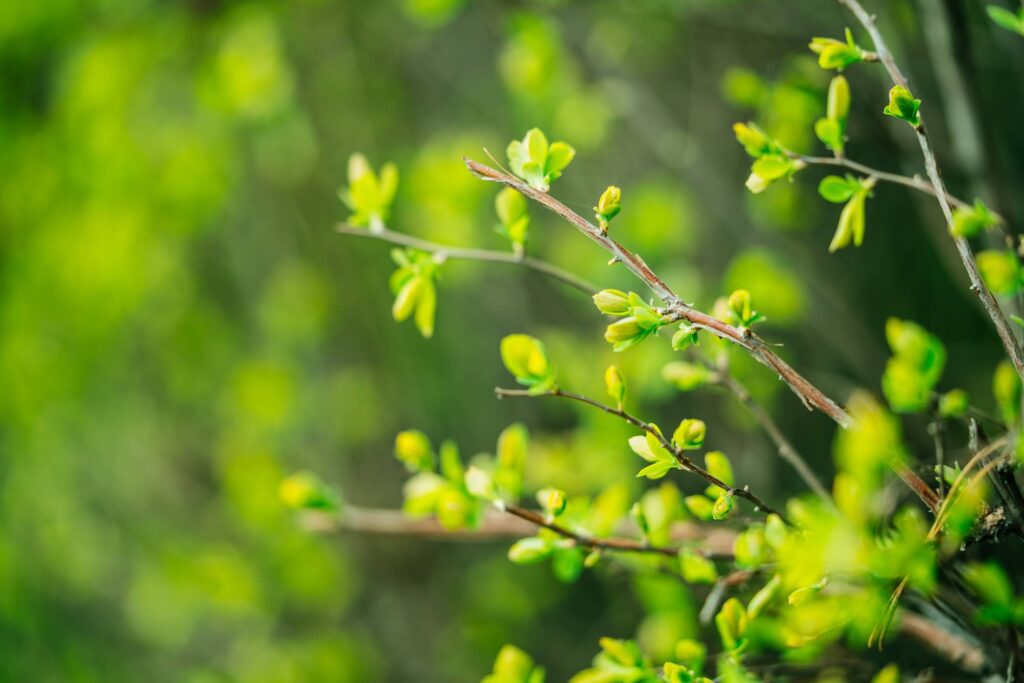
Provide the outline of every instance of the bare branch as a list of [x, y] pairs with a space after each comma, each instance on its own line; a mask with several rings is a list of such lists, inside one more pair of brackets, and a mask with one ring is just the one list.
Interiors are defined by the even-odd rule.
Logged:
[[467, 166], [478, 178], [512, 187], [561, 217], [612, 254], [614, 262], [621, 262], [651, 289], [665, 304], [663, 312], [671, 322], [685, 321], [741, 346], [754, 358], [774, 371], [801, 400], [808, 409], [818, 409], [843, 427], [851, 426], [851, 418], [843, 409], [781, 359], [762, 339], [748, 329], [735, 327], [693, 308], [674, 293], [647, 265], [639, 255], [629, 251], [594, 225], [545, 192], [538, 191], [515, 177], [464, 157]]
[[481, 261], [520, 266], [534, 270], [560, 281], [589, 295], [594, 294], [599, 288], [591, 283], [569, 272], [544, 261], [507, 252], [489, 250], [453, 247], [424, 240], [386, 229], [370, 230], [342, 223], [335, 226], [336, 232], [345, 235], [376, 239], [398, 245], [408, 247], [435, 254], [440, 258], [447, 259]]

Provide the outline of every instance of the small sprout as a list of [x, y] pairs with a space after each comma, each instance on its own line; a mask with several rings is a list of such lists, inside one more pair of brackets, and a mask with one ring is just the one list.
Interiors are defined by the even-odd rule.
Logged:
[[846, 121], [850, 104], [850, 93], [848, 83], [844, 76], [836, 76], [831, 81], [828, 93], [826, 117], [817, 120], [815, 124], [815, 132], [818, 138], [830, 149], [838, 155], [842, 155], [844, 151]]
[[987, 5], [986, 11], [993, 22], [1002, 28], [1018, 34], [1024, 37], [1024, 8], [1022, 8], [1016, 13], [1001, 7], [994, 5]]
[[710, 521], [713, 517], [713, 509], [714, 503], [703, 495], [692, 495], [684, 498], [684, 504], [689, 512], [695, 517], [702, 521]]
[[984, 230], [990, 229], [999, 223], [996, 218], [979, 198], [972, 207], [958, 207], [953, 214], [953, 220], [950, 226], [950, 231], [954, 236], [966, 238], [975, 236]]
[[747, 614], [745, 608], [737, 598], [733, 597], [726, 601], [715, 618], [715, 624], [724, 648], [729, 651], [738, 651], [744, 646], [745, 642], [744, 636], [747, 628]]
[[536, 495], [538, 502], [551, 518], [555, 518], [565, 510], [566, 504], [566, 496], [564, 492], [558, 489], [549, 487], [539, 490]]
[[731, 293], [727, 301], [728, 310], [727, 314], [729, 323], [739, 327], [745, 328], [762, 321], [766, 318], [752, 308], [750, 295], [748, 291], [741, 289]]
[[524, 334], [507, 335], [501, 342], [501, 355], [504, 365], [520, 384], [528, 387], [531, 394], [536, 395], [552, 390], [555, 386], [554, 370], [548, 360], [545, 347], [539, 340]]
[[883, 114], [905, 121], [917, 129], [921, 124], [919, 112], [921, 100], [915, 99], [908, 89], [899, 85], [895, 85], [889, 91], [889, 103], [883, 110]]
[[712, 510], [712, 518], [718, 521], [726, 519], [731, 513], [734, 507], [734, 494], [727, 492], [723, 492], [718, 498], [714, 504]]
[[624, 316], [629, 314], [631, 308], [627, 294], [619, 290], [609, 289], [605, 289], [593, 295], [593, 301], [600, 312], [608, 315], [619, 316]]
[[528, 239], [528, 232], [530, 221], [527, 202], [524, 196], [512, 187], [506, 187], [498, 193], [495, 203], [495, 207], [499, 222], [496, 231], [511, 242], [515, 254], [522, 256], [525, 252], [525, 246]]
[[625, 381], [621, 373], [616, 366], [612, 365], [606, 369], [604, 377], [606, 386], [607, 393], [615, 403], [620, 410], [623, 408], [626, 389]]
[[824, 69], [841, 71], [851, 65], [865, 60], [868, 53], [856, 44], [853, 39], [852, 33], [848, 27], [845, 31], [845, 42], [831, 38], [817, 37], [813, 38], [809, 46], [812, 51], [818, 55], [819, 66]]
[[397, 459], [405, 464], [410, 471], [417, 472], [433, 470], [435, 459], [433, 448], [428, 437], [422, 432], [418, 430], [405, 430], [396, 435], [394, 452]]
[[978, 269], [987, 287], [995, 294], [1006, 296], [1011, 296], [1020, 291], [1024, 282], [1021, 271], [1020, 260], [1014, 252], [1009, 250], [987, 250], [978, 253], [976, 257]]
[[662, 370], [662, 377], [680, 391], [686, 392], [695, 390], [714, 382], [716, 378], [715, 373], [702, 365], [681, 361], [674, 361], [665, 365]]
[[349, 219], [350, 223], [358, 226], [367, 224], [372, 231], [380, 231], [384, 229], [398, 185], [398, 174], [396, 166], [390, 163], [386, 164], [381, 168], [379, 176], [375, 173], [364, 155], [355, 153], [350, 156], [348, 163], [348, 186], [339, 190], [339, 196], [343, 203], [353, 212]]
[[602, 194], [599, 199], [598, 204], [594, 209], [599, 226], [603, 233], [607, 234], [609, 223], [621, 210], [621, 189], [615, 186], [609, 186]]
[[326, 484], [315, 473], [308, 471], [302, 471], [291, 475], [282, 480], [279, 486], [279, 497], [282, 503], [292, 509], [300, 510], [304, 509], [336, 512], [341, 509], [341, 500], [339, 494]]
[[685, 581], [692, 584], [713, 584], [718, 578], [718, 572], [713, 562], [707, 558], [691, 549], [685, 548], [680, 550], [679, 555], [681, 573]]
[[948, 418], [955, 418], [964, 416], [969, 409], [970, 405], [969, 395], [962, 389], [954, 389], [940, 396], [938, 410], [941, 417]]
[[513, 172], [528, 183], [532, 188], [544, 192], [549, 190], [551, 181], [560, 177], [561, 173], [571, 162], [575, 155], [575, 149], [563, 142], [549, 143], [544, 133], [536, 128], [529, 130], [522, 141], [517, 140], [510, 143], [507, 149], [507, 155]]
[[[876, 182], [873, 177], [856, 180], [849, 176], [845, 179], [850, 190], [850, 196], [840, 215], [836, 231], [829, 246], [829, 251], [834, 252], [852, 243], [858, 247], [862, 244], [865, 231], [865, 211], [866, 199], [872, 196], [872, 190]], [[819, 187], [819, 191], [828, 201], [835, 201], [845, 193], [837, 181], [843, 180], [835, 176], [824, 179]], [[827, 186], [824, 180], [829, 180]]]
[[494, 480], [489, 472], [475, 465], [471, 465], [465, 472], [464, 480], [467, 491], [474, 496], [486, 500], [495, 500], [497, 496]]
[[518, 564], [526, 564], [535, 563], [543, 560], [550, 556], [552, 548], [551, 542], [546, 539], [534, 536], [521, 539], [515, 542], [510, 548], [508, 552], [508, 559], [512, 562]]
[[706, 425], [703, 420], [697, 419], [689, 418], [681, 421], [675, 432], [673, 434], [672, 441], [675, 446], [682, 450], [697, 450], [703, 446], [706, 434]]
[[672, 336], [671, 344], [674, 351], [682, 351], [690, 347], [699, 343], [699, 339], [698, 335], [699, 329], [694, 326], [687, 323], [681, 323], [678, 331]]

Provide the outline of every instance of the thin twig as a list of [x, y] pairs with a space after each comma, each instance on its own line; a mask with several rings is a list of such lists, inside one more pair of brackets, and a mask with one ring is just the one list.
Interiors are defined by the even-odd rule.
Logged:
[[[979, 298], [992, 321], [1005, 349], [1019, 376], [1024, 380], [1024, 356], [1007, 319], [996, 300], [982, 279], [973, 252], [966, 238], [954, 236], [954, 242], [971, 284], [971, 289]], [[909, 89], [908, 82], [897, 66], [873, 18], [857, 0], [837, 0], [851, 11], [870, 35], [879, 58], [894, 84]], [[926, 171], [948, 226], [952, 227], [953, 219], [950, 199], [926, 130], [923, 116], [919, 117], [921, 122], [914, 128], [924, 160]]]
[[341, 223], [334, 228], [339, 234], [375, 239], [435, 254], [440, 258], [447, 259], [480, 261], [520, 266], [541, 272], [591, 296], [601, 288], [567, 271], [541, 260], [500, 251], [455, 247], [439, 244], [386, 229], [370, 230]]
[[831, 495], [803, 458], [783, 433], [769, 413], [756, 401], [743, 384], [725, 369], [709, 366], [716, 372], [719, 383], [730, 391], [745, 407], [776, 447], [779, 456], [790, 464], [812, 491], [827, 504], [832, 505]]
[[[478, 529], [447, 530], [434, 518], [414, 519], [399, 510], [368, 508], [348, 505], [339, 513], [310, 511], [302, 515], [301, 523], [305, 529], [322, 533], [337, 533], [342, 532], [421, 537], [437, 540], [468, 541], [488, 541], [519, 538], [533, 534], [538, 526], [546, 528], [574, 542], [581, 547], [621, 552], [656, 554], [675, 558], [683, 546], [710, 558], [731, 558], [736, 535], [732, 530], [709, 525], [699, 525], [688, 522], [673, 525], [670, 538], [680, 546], [653, 546], [631, 538], [617, 537], [599, 538], [576, 532], [546, 519], [541, 513], [505, 502], [503, 506], [486, 512]], [[626, 531], [635, 532], [632, 527]]]
[[706, 470], [695, 463], [682, 449], [678, 448], [652, 425], [626, 412], [620, 408], [615, 408], [585, 396], [557, 389], [538, 394], [532, 394], [526, 390], [496, 388], [495, 392], [498, 397], [558, 397], [580, 402], [589, 405], [619, 418], [656, 437], [662, 447], [670, 453], [684, 470], [693, 472], [709, 484], [721, 488], [731, 495], [748, 500], [759, 510], [767, 514], [776, 514], [786, 522], [785, 516], [765, 503], [761, 498], [750, 491], [748, 487], [739, 488], [725, 483]]
[[735, 327], [693, 308], [674, 293], [649, 267], [639, 255], [629, 251], [613, 238], [548, 194], [535, 189], [515, 177], [464, 157], [467, 167], [479, 178], [513, 187], [525, 196], [537, 202], [561, 217], [612, 254], [612, 262], [621, 262], [650, 288], [665, 304], [663, 311], [667, 323], [685, 321], [741, 346], [754, 358], [774, 371], [801, 400], [808, 409], [818, 409], [843, 427], [851, 426], [851, 418], [843, 409], [781, 359], [761, 338], [746, 328]]

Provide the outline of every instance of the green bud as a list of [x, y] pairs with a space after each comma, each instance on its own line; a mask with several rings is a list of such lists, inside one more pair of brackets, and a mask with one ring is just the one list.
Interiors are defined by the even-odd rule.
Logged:
[[516, 379], [519, 383], [529, 387], [531, 392], [539, 394], [549, 390], [554, 386], [554, 371], [548, 360], [545, 347], [542, 342], [530, 336], [522, 334], [514, 334], [503, 338], [500, 346], [502, 360], [508, 370]]
[[495, 661], [493, 668], [495, 683], [529, 683], [531, 675], [534, 671], [534, 662], [529, 655], [517, 647], [510, 645], [504, 645], [499, 652]]
[[731, 493], [723, 492], [716, 501], [712, 509], [712, 519], [721, 521], [727, 518], [733, 510], [734, 504], [734, 497]]
[[510, 548], [508, 552], [508, 557], [511, 562], [518, 564], [528, 564], [538, 562], [550, 556], [552, 549], [551, 543], [547, 540], [539, 537], [528, 537], [516, 541]]
[[602, 194], [599, 199], [598, 204], [594, 209], [597, 220], [602, 231], [607, 232], [609, 222], [621, 211], [621, 189], [615, 186], [609, 186]]
[[415, 310], [419, 302], [419, 298], [425, 287], [427, 282], [425, 278], [421, 276], [417, 276], [410, 279], [399, 291], [395, 298], [392, 309], [393, 318], [397, 322], [401, 322], [407, 319]]
[[745, 608], [739, 600], [733, 597], [726, 601], [715, 618], [715, 623], [724, 648], [730, 651], [738, 650], [743, 644], [743, 639], [747, 626], [747, 616]]
[[732, 324], [739, 327], [747, 327], [753, 324], [764, 320], [764, 316], [752, 309], [750, 293], [746, 290], [740, 289], [731, 293], [727, 301], [728, 321]]
[[700, 331], [695, 327], [684, 322], [673, 336], [671, 343], [673, 350], [677, 351], [681, 351], [699, 343], [698, 332]]
[[428, 437], [422, 432], [418, 430], [405, 430], [396, 435], [394, 452], [397, 459], [405, 464], [411, 472], [433, 470], [435, 458], [432, 446]]
[[844, 151], [844, 138], [843, 127], [838, 121], [828, 118], [821, 118], [816, 121], [814, 125], [815, 133], [819, 140], [829, 148], [840, 154]]
[[849, 112], [851, 99], [849, 86], [848, 82], [844, 76], [838, 75], [831, 80], [828, 92], [826, 114], [827, 118], [838, 122], [841, 126], [845, 126], [845, 122]]
[[607, 392], [616, 405], [621, 408], [624, 402], [626, 387], [624, 379], [616, 366], [612, 365], [606, 369], [604, 376]]
[[558, 489], [549, 487], [539, 490], [536, 495], [538, 502], [545, 511], [552, 517], [556, 517], [564, 511], [566, 506], [566, 496], [564, 492]]
[[742, 145], [750, 156], [758, 158], [772, 151], [773, 151], [773, 144], [771, 140], [762, 130], [752, 123], [736, 123], [732, 126], [737, 140]]
[[977, 253], [976, 258], [978, 269], [987, 287], [994, 293], [999, 295], [1008, 296], [1015, 294], [1021, 290], [1022, 284], [1020, 261], [1017, 255], [1009, 250], [987, 250]]
[[960, 417], [966, 414], [970, 406], [969, 395], [962, 389], [954, 389], [942, 395], [939, 401], [939, 414], [943, 417], [951, 418]]
[[998, 223], [996, 218], [981, 200], [976, 200], [975, 204], [970, 207], [963, 206], [956, 208], [953, 214], [953, 220], [950, 226], [950, 231], [954, 236], [967, 238], [975, 236], [983, 230], [989, 229]]
[[[720, 451], [711, 451], [705, 454], [705, 469], [713, 476], [727, 486], [734, 486], [734, 474], [731, 463], [726, 455]], [[705, 492], [709, 497], [718, 497], [723, 491], [720, 487], [712, 485], [708, 487]]]
[[673, 434], [672, 441], [675, 446], [683, 450], [695, 450], [702, 447], [706, 436], [706, 425], [703, 420], [697, 419], [684, 419], [680, 423], [676, 430]]
[[915, 99], [908, 89], [899, 85], [895, 85], [889, 91], [889, 103], [883, 110], [884, 114], [907, 122], [916, 128], [921, 125], [919, 113], [921, 100]]
[[600, 312], [608, 315], [619, 316], [624, 316], [629, 314], [631, 307], [627, 293], [618, 290], [610, 289], [605, 289], [593, 295], [592, 299]]
[[834, 252], [847, 246], [852, 242], [856, 246], [862, 245], [865, 228], [865, 205], [869, 192], [862, 189], [853, 193], [851, 198], [844, 207], [840, 215], [836, 232], [829, 246], [829, 251]]
[[840, 71], [853, 64], [862, 61], [865, 56], [864, 50], [854, 43], [851, 31], [846, 29], [846, 42], [830, 38], [814, 37], [809, 45], [810, 49], [818, 55], [819, 67], [826, 69], [834, 69]]
[[688, 548], [683, 548], [679, 553], [680, 567], [682, 575], [685, 581], [692, 584], [713, 584], [718, 578], [718, 572], [713, 562], [707, 558]]
[[609, 325], [606, 329], [604, 339], [610, 343], [617, 344], [622, 342], [631, 340], [638, 335], [644, 332], [637, 322], [636, 317], [630, 316]]
[[338, 511], [341, 506], [340, 496], [319, 478], [315, 473], [308, 471], [302, 471], [291, 475], [282, 480], [279, 486], [279, 497], [282, 503], [291, 509], [309, 509], [327, 511]]

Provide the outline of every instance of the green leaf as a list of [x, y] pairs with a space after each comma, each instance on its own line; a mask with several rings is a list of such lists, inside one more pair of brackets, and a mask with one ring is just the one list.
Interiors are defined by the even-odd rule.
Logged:
[[595, 216], [602, 230], [607, 232], [609, 223], [621, 210], [621, 189], [615, 186], [608, 186], [599, 199], [597, 206], [594, 206]]
[[672, 443], [678, 448], [684, 450], [696, 450], [703, 446], [706, 434], [706, 425], [703, 420], [692, 418], [682, 420], [672, 436]]
[[752, 526], [738, 534], [734, 542], [733, 549], [737, 566], [749, 569], [757, 568], [767, 560], [769, 552], [763, 527], [759, 526]]
[[545, 192], [549, 189], [550, 182], [560, 176], [562, 171], [570, 164], [575, 155], [575, 149], [563, 142], [556, 142], [549, 145], [547, 138], [541, 130], [534, 128], [527, 132], [522, 141], [513, 141], [508, 145], [507, 154], [512, 171], [535, 189]]
[[998, 221], [985, 204], [979, 198], [972, 207], [962, 206], [955, 209], [953, 215], [953, 220], [950, 226], [950, 231], [954, 236], [967, 238], [975, 236], [984, 230], [989, 229], [996, 225]]
[[514, 501], [519, 499], [522, 491], [524, 470], [527, 457], [527, 452], [529, 437], [528, 431], [524, 425], [515, 423], [503, 430], [497, 439], [496, 454], [497, 469], [494, 473], [494, 478], [498, 491], [503, 499]]
[[454, 441], [446, 440], [440, 445], [440, 470], [442, 475], [450, 482], [454, 484], [462, 484], [465, 472], [457, 445]]
[[969, 394], [962, 389], [954, 389], [940, 396], [939, 405], [939, 413], [942, 417], [951, 418], [955, 418], [964, 416], [970, 408]]
[[838, 75], [831, 80], [828, 92], [827, 100], [826, 115], [828, 119], [834, 121], [839, 125], [841, 135], [845, 127], [845, 123], [849, 112], [851, 99], [849, 85], [847, 80], [844, 76]]
[[707, 558], [691, 549], [685, 548], [679, 551], [680, 568], [684, 580], [693, 584], [713, 584], [718, 578], [718, 572], [713, 562]]
[[868, 193], [865, 189], [857, 190], [844, 207], [840, 215], [836, 232], [829, 246], [829, 251], [834, 252], [847, 246], [852, 242], [856, 247], [862, 244], [865, 227], [865, 204]]
[[433, 280], [423, 277], [423, 286], [419, 294], [415, 311], [414, 321], [418, 330], [425, 339], [429, 339], [433, 336], [437, 301], [436, 287]]
[[993, 378], [992, 385], [993, 394], [1005, 423], [1010, 426], [1016, 425], [1020, 421], [1021, 391], [1021, 379], [1010, 362], [1005, 360], [997, 365]]
[[1004, 296], [1012, 296], [1021, 290], [1022, 284], [1020, 261], [1017, 255], [1009, 250], [987, 250], [976, 254], [976, 260], [979, 271], [986, 285], [993, 293]]
[[692, 391], [712, 383], [717, 379], [715, 373], [702, 365], [681, 361], [674, 361], [665, 365], [662, 370], [662, 377], [677, 389], [684, 392]]
[[831, 175], [822, 179], [818, 187], [819, 194], [827, 201], [834, 203], [842, 203], [847, 202], [860, 187], [859, 183], [851, 177], [843, 177]]
[[405, 430], [396, 435], [394, 452], [397, 459], [404, 463], [409, 470], [415, 472], [432, 470], [434, 467], [435, 455], [429, 439], [424, 433], [418, 430]]
[[833, 69], [841, 71], [847, 67], [864, 59], [864, 50], [854, 43], [850, 30], [846, 28], [846, 42], [830, 38], [814, 37], [809, 45], [810, 49], [818, 55], [819, 66], [824, 69]]
[[712, 510], [712, 518], [715, 520], [724, 520], [730, 515], [734, 507], [734, 495], [723, 491], [714, 504]]
[[672, 349], [676, 351], [681, 351], [699, 343], [698, 328], [686, 323], [682, 323], [677, 331], [673, 336], [671, 342]]
[[549, 540], [534, 536], [521, 539], [515, 542], [510, 548], [508, 552], [508, 559], [514, 563], [519, 564], [526, 564], [535, 563], [543, 560], [550, 556], [552, 552], [552, 547]]
[[726, 601], [714, 619], [723, 646], [726, 650], [733, 651], [741, 649], [744, 644], [744, 637], [747, 626], [747, 615], [745, 609], [738, 599], [734, 597]]
[[530, 336], [523, 334], [515, 334], [503, 337], [500, 347], [502, 360], [506, 368], [516, 379], [519, 383], [530, 388], [532, 393], [542, 393], [554, 387], [554, 371], [548, 360], [545, 347], [542, 342]]
[[895, 85], [889, 91], [889, 103], [883, 110], [884, 114], [905, 121], [916, 128], [921, 124], [919, 113], [921, 100], [915, 99], [910, 91], [903, 86]]
[[310, 471], [302, 471], [291, 475], [282, 480], [279, 486], [279, 497], [282, 503], [292, 509], [300, 510], [305, 509], [332, 512], [337, 512], [341, 510], [341, 498], [339, 494], [324, 482], [314, 473]]
[[545, 167], [545, 173], [548, 181], [559, 178], [563, 170], [571, 163], [574, 158], [576, 153], [574, 148], [563, 142], [555, 142], [550, 146]]
[[412, 517], [423, 517], [433, 514], [436, 509], [439, 496], [446, 483], [442, 477], [432, 472], [421, 472], [407, 480], [403, 487], [403, 512]]
[[897, 664], [889, 664], [882, 669], [872, 678], [871, 683], [900, 683], [901, 677], [899, 668]]
[[[475, 527], [479, 522], [480, 516], [480, 507], [478, 501], [469, 496], [461, 487], [449, 484], [442, 488], [437, 499], [436, 513], [438, 521], [445, 530], [459, 530]], [[442, 445], [442, 461], [444, 451]]]
[[751, 122], [749, 123], [737, 123], [733, 125], [733, 129], [738, 142], [743, 145], [748, 154], [753, 157], [758, 158], [766, 154], [778, 151], [777, 145], [758, 127]]
[[651, 480], [657, 480], [664, 477], [670, 470], [679, 466], [673, 461], [657, 461], [643, 468], [637, 473], [636, 477], [641, 478], [645, 477]]
[[1000, 27], [1024, 36], [1024, 9], [1016, 14], [1004, 8], [994, 5], [987, 5], [986, 10], [992, 21]]
[[628, 295], [620, 290], [610, 289], [605, 289], [594, 294], [592, 298], [597, 309], [602, 313], [615, 316], [625, 316], [629, 314], [631, 310], [631, 306]]
[[776, 574], [752, 597], [747, 606], [747, 614], [749, 619], [756, 619], [764, 610], [768, 605], [776, 599], [782, 584], [781, 576]]
[[389, 163], [382, 166], [379, 178], [375, 173], [364, 155], [355, 152], [348, 160], [348, 186], [339, 190], [339, 196], [343, 202], [353, 213], [348, 220], [352, 225], [368, 225], [373, 229], [382, 229], [389, 215], [398, 185], [398, 171], [394, 164]]
[[[726, 455], [720, 451], [711, 451], [705, 454], [705, 469], [713, 476], [728, 486], [734, 486], [734, 475], [731, 463]], [[723, 491], [720, 487], [712, 485], [706, 488], [705, 494], [711, 497], [718, 497]]]
[[556, 546], [552, 553], [552, 572], [561, 583], [573, 583], [578, 579], [584, 568], [585, 554], [583, 550], [575, 546], [564, 547]]
[[816, 121], [814, 125], [815, 133], [819, 140], [829, 148], [838, 152], [842, 152], [843, 148], [843, 132], [841, 124], [835, 120], [827, 118], [821, 118]]
[[561, 490], [551, 487], [541, 489], [537, 492], [536, 497], [538, 502], [551, 518], [559, 516], [565, 510], [566, 504], [566, 494]]
[[626, 390], [626, 385], [623, 376], [616, 366], [612, 365], [606, 369], [604, 376], [607, 393], [618, 408], [623, 406]]
[[684, 503], [686, 507], [693, 516], [702, 521], [710, 521], [713, 517], [713, 513], [714, 503], [703, 495], [692, 495], [684, 498]]

